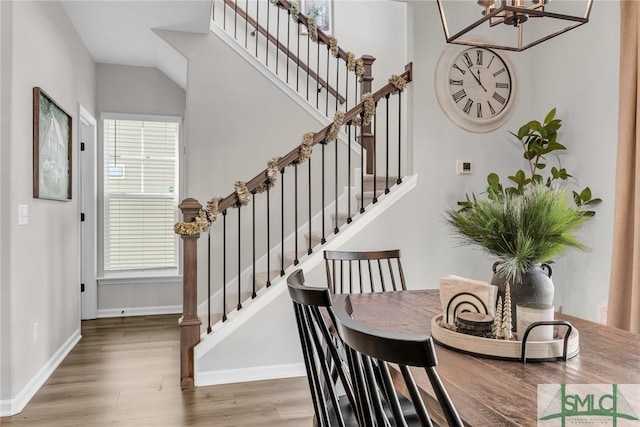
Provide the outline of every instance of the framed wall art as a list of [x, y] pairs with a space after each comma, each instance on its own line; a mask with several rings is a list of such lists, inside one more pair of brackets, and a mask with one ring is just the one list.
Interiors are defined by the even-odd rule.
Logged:
[[72, 117], [56, 104], [54, 100], [38, 87], [33, 87], [33, 198], [67, 201], [72, 198], [72, 184], [71, 180], [72, 172], [71, 154], [72, 146]]
[[[332, 0], [301, 0], [302, 12], [305, 16], [315, 18], [316, 27], [327, 35], [331, 35], [333, 32], [333, 7]], [[306, 26], [302, 26], [303, 35], [308, 33]]]

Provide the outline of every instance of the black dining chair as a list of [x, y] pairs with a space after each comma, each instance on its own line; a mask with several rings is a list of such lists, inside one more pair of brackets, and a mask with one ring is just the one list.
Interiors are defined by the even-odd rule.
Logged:
[[386, 250], [382, 251], [324, 251], [325, 266], [328, 284], [333, 293], [337, 294], [346, 293], [361, 293], [406, 290], [405, 280], [400, 257], [400, 250]]
[[[437, 362], [433, 341], [429, 335], [417, 335], [391, 332], [373, 328], [352, 318], [353, 309], [348, 295], [341, 295], [336, 298], [334, 308], [337, 332], [347, 347], [347, 357], [354, 386], [354, 393], [362, 418], [362, 425], [366, 427], [402, 426], [415, 425], [432, 427], [433, 423], [408, 366], [424, 368], [434, 391], [448, 425], [456, 427], [464, 425], [456, 409], [435, 369]], [[413, 406], [412, 417], [407, 416], [407, 410], [402, 408], [387, 363], [397, 364]]]
[[[292, 300], [312, 399], [316, 418], [317, 425], [321, 427], [332, 427], [359, 426], [357, 408], [352, 386], [345, 359], [341, 356], [341, 350], [336, 345], [339, 340], [331, 334], [329, 326], [335, 321], [332, 305], [332, 299], [331, 294], [327, 288], [304, 286], [304, 275], [302, 270], [295, 270], [287, 279], [289, 293]], [[340, 398], [338, 394], [338, 384], [340, 384], [344, 395]]]

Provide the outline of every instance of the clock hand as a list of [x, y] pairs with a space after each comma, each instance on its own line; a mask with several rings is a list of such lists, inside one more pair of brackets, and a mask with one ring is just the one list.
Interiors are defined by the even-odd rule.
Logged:
[[465, 61], [465, 64], [469, 70], [471, 74], [478, 83], [483, 89], [486, 93], [487, 91], [485, 87], [484, 87], [479, 78], [479, 69], [478, 72], [478, 76], [475, 75], [468, 64]]

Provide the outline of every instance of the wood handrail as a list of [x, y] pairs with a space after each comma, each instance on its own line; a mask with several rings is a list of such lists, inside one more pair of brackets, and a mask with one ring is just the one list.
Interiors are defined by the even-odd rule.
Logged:
[[[299, 159], [299, 146], [297, 146], [278, 161], [279, 170], [290, 165]], [[254, 191], [257, 187], [268, 179], [268, 174], [267, 169], [265, 169], [248, 182], [246, 184], [247, 190], [250, 192]], [[237, 194], [235, 192], [218, 202], [218, 210], [221, 212], [226, 209], [238, 205], [239, 201]], [[361, 102], [345, 113], [343, 124], [347, 124], [355, 118], [364, 111], [364, 102]], [[376, 102], [396, 90], [394, 84], [388, 83], [373, 94], [373, 100]], [[313, 147], [324, 140], [331, 127], [331, 124], [314, 134], [312, 145]], [[412, 82], [412, 63], [405, 65], [405, 72], [399, 76], [408, 82]]]
[[[298, 57], [292, 52], [282, 43], [275, 37], [271, 34], [246, 12], [241, 8], [237, 6], [236, 1], [232, 0], [225, 0], [225, 4], [234, 9], [237, 14], [245, 20], [272, 43], [292, 61], [296, 63], [298, 67], [308, 74], [312, 78], [322, 87], [326, 90], [342, 104], [345, 102], [345, 97], [341, 95], [332, 87], [306, 64], [300, 61]], [[328, 37], [326, 43], [328, 46]], [[320, 30], [317, 31], [320, 35]]]

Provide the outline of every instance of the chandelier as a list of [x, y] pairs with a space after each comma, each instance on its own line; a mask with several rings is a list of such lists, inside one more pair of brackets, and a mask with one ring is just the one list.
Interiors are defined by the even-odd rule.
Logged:
[[[522, 51], [584, 24], [588, 22], [593, 0], [531, 0], [477, 0], [477, 6], [471, 1], [449, 0], [437, 0], [440, 15], [447, 43], [459, 44], [514, 51]], [[486, 40], [500, 40], [500, 42], [490, 42]]]

